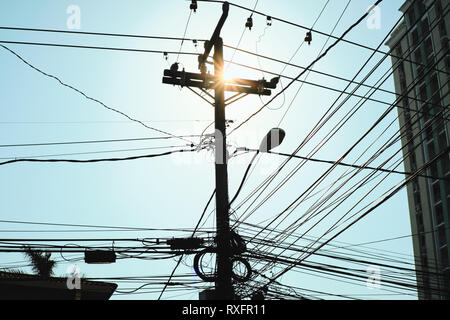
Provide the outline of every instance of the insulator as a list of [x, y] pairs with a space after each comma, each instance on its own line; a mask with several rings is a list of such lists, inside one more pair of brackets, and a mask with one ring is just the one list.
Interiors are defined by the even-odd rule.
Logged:
[[196, 0], [192, 0], [191, 4], [190, 5], [190, 9], [194, 11], [194, 13], [195, 13], [198, 7], [197, 5], [197, 1]]
[[249, 28], [250, 31], [253, 26], [253, 22], [252, 17], [248, 17], [247, 20], [246, 24], [245, 25], [246, 28]]
[[309, 42], [308, 43], [309, 46], [312, 41], [312, 35], [311, 31], [309, 31], [306, 33], [305, 42]]

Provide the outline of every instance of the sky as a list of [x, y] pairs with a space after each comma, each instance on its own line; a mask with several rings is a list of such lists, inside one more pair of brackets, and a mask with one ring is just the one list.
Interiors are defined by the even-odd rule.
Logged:
[[[147, 228], [193, 228], [214, 188], [214, 170], [212, 150], [148, 159], [83, 164], [71, 163], [17, 163], [0, 166], [1, 220], [29, 222]], [[89, 99], [30, 67], [6, 49], [0, 49], [0, 159], [29, 158], [87, 159], [141, 155], [190, 148], [188, 140], [174, 139], [118, 142], [113, 143], [10, 147], [4, 145], [76, 141], [160, 137], [166, 134], [145, 127]], [[2, 43], [33, 66], [134, 119], [175, 136], [210, 133], [215, 109], [189, 90], [162, 83], [163, 71], [176, 61], [187, 71], [198, 72], [196, 55], [150, 53], [37, 46]], [[1, 27], [13, 27], [176, 37], [183, 37], [190, 12], [189, 1], [178, 0], [128, 1], [35, 1], [0, 1]], [[277, 152], [292, 153], [338, 96], [337, 92], [305, 84], [296, 96], [300, 83], [294, 83], [265, 109], [227, 138], [232, 150], [237, 147], [257, 148], [269, 128], [280, 127], [286, 131], [286, 137]], [[318, 55], [327, 38], [314, 32], [311, 45], [305, 44], [294, 54], [305, 37], [305, 30], [277, 21], [267, 26], [265, 17], [253, 14], [253, 29], [243, 32], [249, 12], [232, 6], [221, 34], [224, 44], [304, 66], [309, 65]], [[0, 41], [16, 41], [127, 48], [175, 52], [202, 53], [202, 43], [167, 40], [82, 35], [0, 29]], [[403, 190], [338, 237], [334, 243], [359, 244], [411, 234], [406, 192]], [[187, 236], [186, 232], [96, 230], [87, 232], [88, 228], [0, 222], [0, 238], [147, 238]], [[51, 256], [59, 260], [55, 274], [64, 276], [75, 263], [86, 277], [95, 278], [166, 275], [176, 266], [176, 259], [162, 260], [123, 259], [109, 265], [88, 265], [81, 261], [65, 261], [81, 257], [75, 254], [64, 256], [55, 253]], [[361, 136], [386, 109], [386, 105], [368, 101], [314, 157], [335, 161]], [[308, 162], [268, 201], [252, 214], [248, 222], [259, 224], [283, 210], [330, 166]], [[399, 294], [319, 277], [311, 273], [289, 272], [279, 280], [285, 284], [336, 294], [347, 294], [365, 298], [416, 299], [415, 293]], [[363, 21], [344, 38], [373, 48], [382, 43], [381, 50], [388, 50], [383, 40], [400, 17], [401, 0], [389, 0], [381, 3], [376, 27], [369, 21]], [[258, 0], [256, 11], [311, 27], [327, 1]], [[371, 54], [369, 50], [341, 42], [313, 67], [317, 70], [351, 79]], [[360, 207], [370, 203], [403, 179], [403, 175], [390, 175], [378, 186], [368, 185], [357, 192], [308, 235], [315, 237], [320, 235], [370, 190]], [[362, 163], [399, 128], [395, 110], [344, 159], [348, 163]], [[209, 39], [221, 14], [221, 4], [199, 2], [197, 12], [191, 14], [186, 32], [188, 39]], [[301, 70], [225, 47], [224, 59], [295, 78]], [[283, 156], [261, 155], [238, 200], [242, 200], [283, 162]], [[271, 98], [250, 95], [225, 108], [232, 129]], [[347, 2], [343, 0], [330, 0], [313, 28], [330, 34]], [[352, 0], [333, 34], [339, 36], [374, 3], [366, 0]], [[300, 151], [299, 155], [307, 155], [358, 101], [354, 96]], [[412, 249], [411, 238], [405, 238], [367, 246], [411, 261]], [[244, 154], [230, 160], [229, 169], [230, 197], [234, 193], [253, 154]], [[226, 76], [250, 79], [271, 79], [273, 75], [226, 63]], [[111, 299], [158, 299], [158, 290], [149, 287], [132, 294], [115, 294]], [[343, 90], [345, 82], [311, 72], [308, 81]], [[27, 265], [23, 254], [1, 253], [1, 268]], [[198, 290], [165, 293], [162, 299], [198, 299]], [[296, 208], [282, 226], [299, 218], [313, 203], [314, 197]], [[391, 67], [388, 57], [366, 82], [372, 85]], [[325, 188], [343, 174], [348, 168], [337, 168], [318, 188]], [[377, 53], [356, 80], [361, 80], [383, 55]], [[294, 158], [274, 182], [273, 187], [299, 163]], [[176, 270], [181, 274], [193, 273], [191, 257]], [[118, 290], [124, 292], [137, 288], [140, 284], [120, 282]], [[393, 103], [392, 94], [376, 92], [373, 98]], [[71, 5], [79, 9], [79, 26], [73, 25]], [[255, 0], [234, 0], [236, 4], [250, 8], [255, 6]], [[390, 76], [381, 88], [394, 92], [393, 80]], [[209, 218], [205, 226], [214, 228], [214, 219]], [[358, 157], [373, 142], [372, 151]], [[307, 245], [310, 241], [304, 237], [298, 244]], [[380, 157], [372, 165], [378, 165], [387, 157]], [[390, 155], [401, 146], [397, 143], [392, 147]], [[187, 139], [197, 144], [199, 136]], [[278, 86], [272, 93], [272, 97], [282, 89]], [[106, 246], [117, 245], [110, 242], [100, 242]], [[289, 80], [283, 79], [282, 86], [288, 85]], [[362, 88], [357, 93], [365, 94], [367, 89]]]

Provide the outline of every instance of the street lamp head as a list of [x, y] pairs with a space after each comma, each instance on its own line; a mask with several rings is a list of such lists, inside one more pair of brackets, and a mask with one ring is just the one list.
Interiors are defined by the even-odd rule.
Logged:
[[279, 128], [272, 128], [266, 135], [262, 141], [260, 145], [259, 150], [261, 152], [268, 152], [281, 144], [285, 137], [285, 132], [283, 129]]
[[280, 77], [278, 76], [279, 77], [275, 77], [270, 80], [270, 84], [275, 87], [277, 87], [275, 86], [279, 83]]

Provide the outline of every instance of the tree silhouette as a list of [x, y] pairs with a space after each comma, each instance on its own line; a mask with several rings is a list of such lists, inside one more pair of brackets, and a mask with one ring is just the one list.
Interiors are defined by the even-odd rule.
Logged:
[[29, 259], [31, 263], [32, 270], [39, 276], [44, 278], [48, 278], [54, 274], [53, 270], [56, 265], [56, 261], [52, 260], [50, 252], [44, 252], [40, 250], [32, 249], [29, 247], [25, 247], [24, 250], [25, 254]]

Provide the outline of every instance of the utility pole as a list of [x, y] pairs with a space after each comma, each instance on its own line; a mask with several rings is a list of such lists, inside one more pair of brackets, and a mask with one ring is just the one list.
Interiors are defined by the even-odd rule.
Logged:
[[[219, 81], [215, 89], [215, 166], [216, 188], [216, 205], [217, 237], [217, 269], [216, 294], [220, 297], [229, 300], [234, 298], [234, 294], [231, 281], [232, 275], [229, 216], [228, 179], [227, 165], [228, 155], [226, 144], [225, 104], [224, 99], [224, 81]], [[223, 78], [224, 67], [223, 56], [223, 39], [218, 36], [214, 43], [214, 76], [220, 79]]]
[[[275, 89], [279, 78], [275, 78], [268, 82], [263, 80], [232, 79], [228, 84], [224, 78], [223, 41], [220, 36], [220, 32], [228, 15], [229, 3], [225, 1], [222, 8], [223, 12], [210, 41], [205, 41], [205, 52], [198, 57], [200, 74], [178, 71], [178, 63], [173, 64], [170, 70], [164, 70], [163, 83], [183, 86], [187, 87], [198, 95], [191, 87], [198, 88], [209, 97], [214, 98], [214, 103], [208, 101], [215, 109], [215, 168], [216, 190], [216, 246], [216, 253], [217, 271], [215, 283], [215, 299], [222, 300], [231, 300], [235, 299], [232, 283], [232, 266], [231, 237], [229, 217], [228, 178], [227, 167], [228, 155], [226, 146], [226, 126], [225, 107], [230, 104], [249, 94], [268, 95], [272, 94], [267, 88]], [[214, 76], [206, 72], [206, 62], [214, 46], [213, 58], [214, 62]], [[224, 98], [226, 92], [236, 92], [236, 94], [227, 99]], [[207, 89], [214, 89], [214, 96], [208, 93]]]

